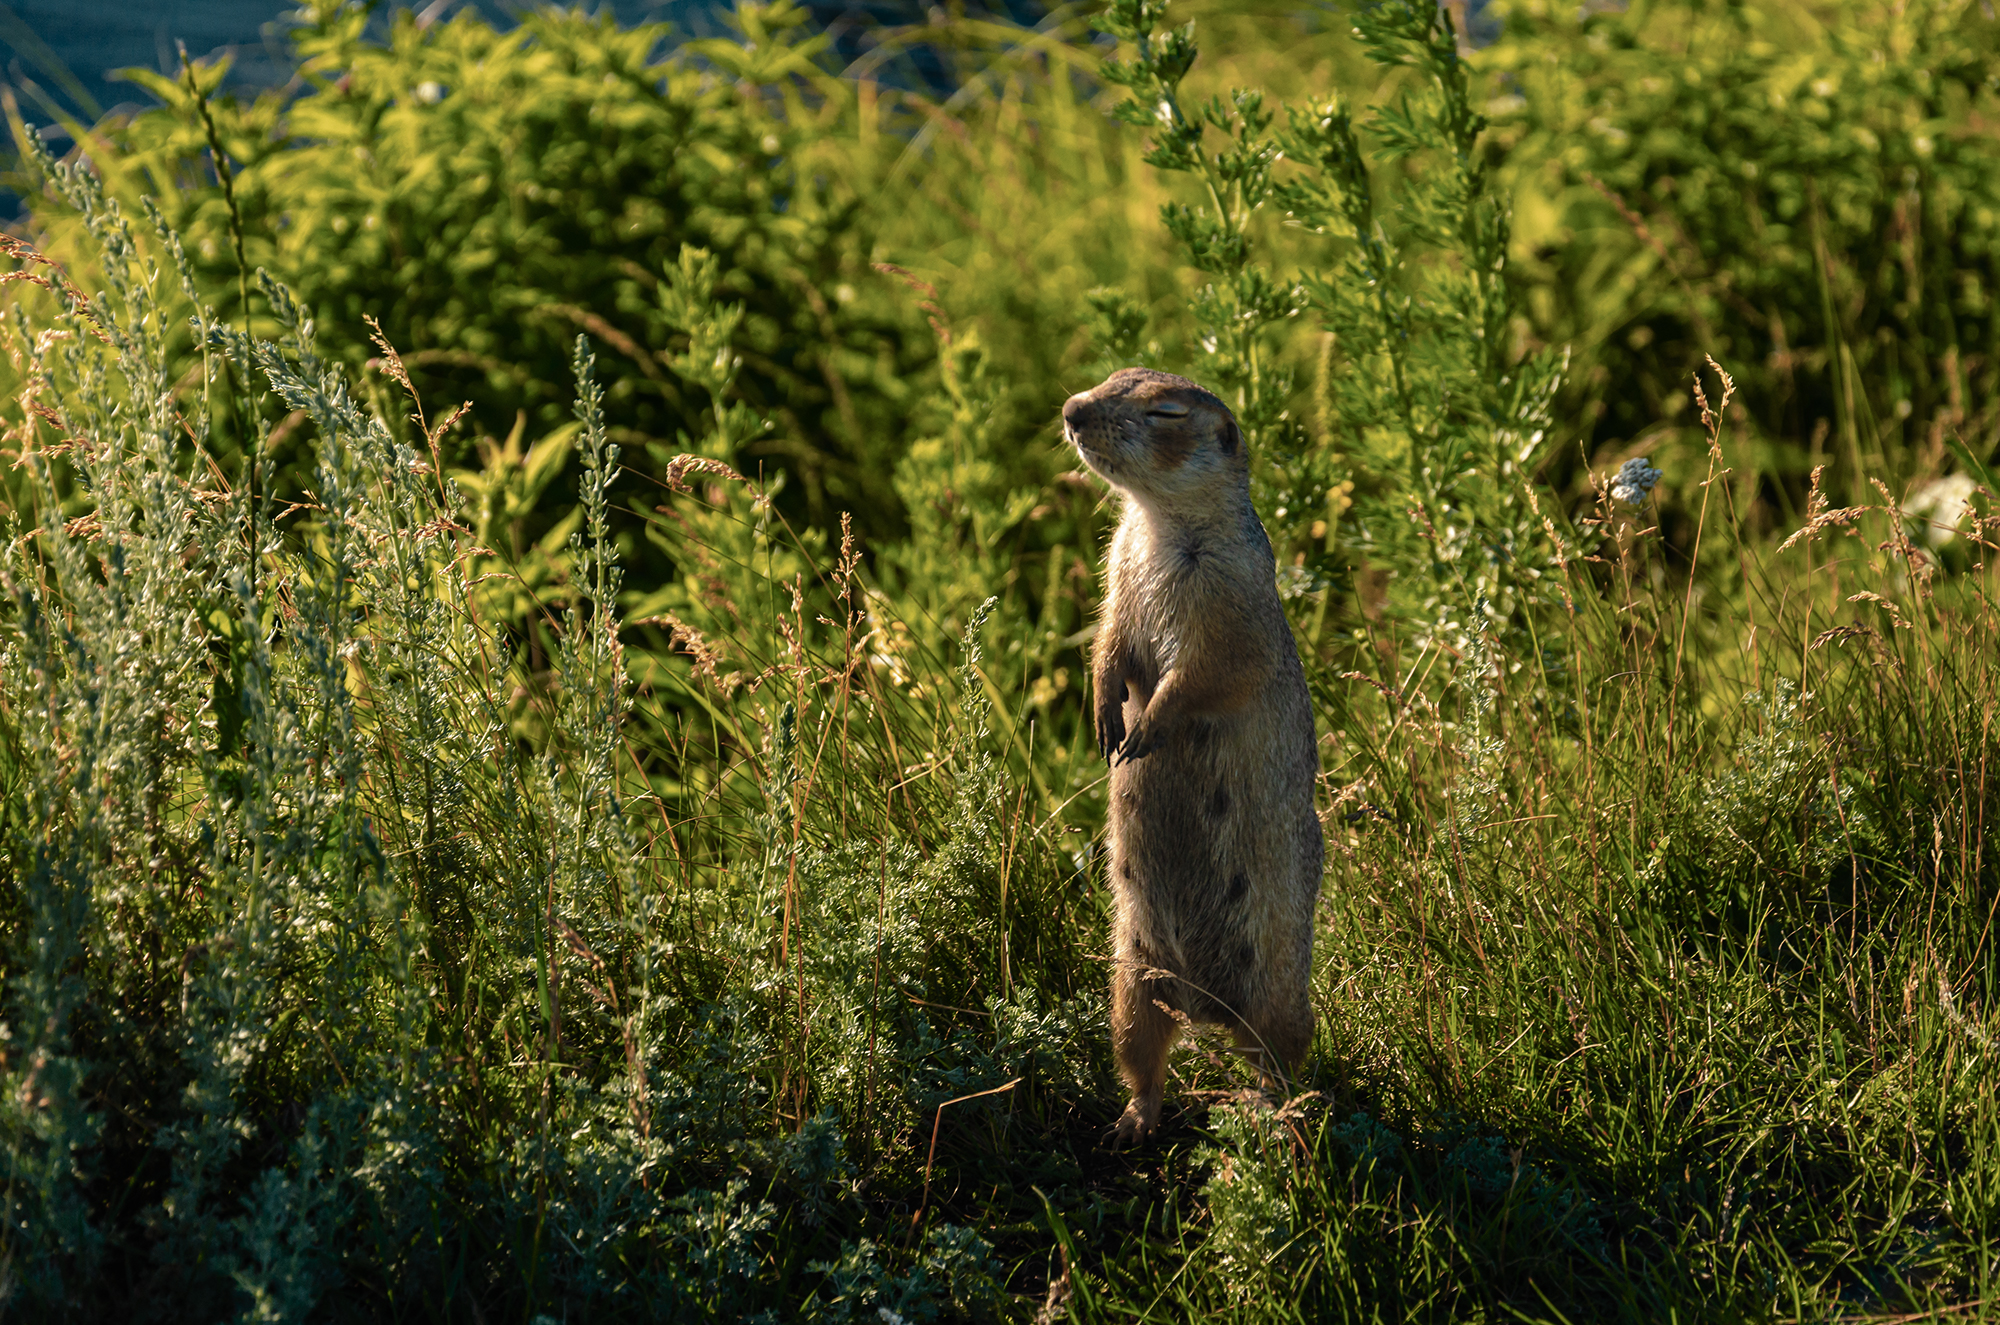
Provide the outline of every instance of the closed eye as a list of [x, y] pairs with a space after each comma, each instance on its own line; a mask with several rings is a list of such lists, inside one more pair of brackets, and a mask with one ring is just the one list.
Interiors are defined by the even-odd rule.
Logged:
[[1184, 404], [1173, 402], [1161, 402], [1149, 407], [1147, 412], [1150, 417], [1177, 418], [1186, 416], [1189, 412], [1188, 407]]

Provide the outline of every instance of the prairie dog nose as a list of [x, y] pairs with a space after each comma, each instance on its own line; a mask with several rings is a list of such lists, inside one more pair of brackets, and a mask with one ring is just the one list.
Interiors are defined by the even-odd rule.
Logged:
[[1066, 433], [1074, 436], [1082, 415], [1089, 405], [1089, 392], [1074, 394], [1067, 399], [1062, 409], [1062, 419]]

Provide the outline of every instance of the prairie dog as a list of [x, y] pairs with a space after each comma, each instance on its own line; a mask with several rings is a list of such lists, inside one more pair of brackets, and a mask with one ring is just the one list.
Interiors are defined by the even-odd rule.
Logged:
[[1313, 924], [1325, 849], [1312, 798], [1318, 767], [1313, 718], [1301, 663], [1276, 590], [1273, 549], [1250, 501], [1244, 440], [1221, 399], [1188, 379], [1137, 368], [1123, 370], [1063, 405], [1064, 431], [1086, 465], [1121, 494], [1124, 508], [1110, 550], [1106, 594], [1091, 659], [1099, 749], [1110, 759], [1109, 866], [1115, 902], [1111, 1024], [1115, 1053], [1132, 1100], [1112, 1131], [1119, 1146], [1143, 1140], [1158, 1127], [1167, 1056], [1180, 1026], [1160, 1003], [1195, 1020], [1226, 1025], [1269, 1085], [1304, 1058], [1315, 1028], [1308, 993]]

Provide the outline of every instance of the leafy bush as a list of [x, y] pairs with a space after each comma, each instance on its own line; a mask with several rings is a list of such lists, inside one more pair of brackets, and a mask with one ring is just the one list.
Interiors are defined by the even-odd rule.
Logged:
[[[565, 550], [576, 583], [543, 676], [524, 671], [478, 607], [479, 554], [428, 457], [362, 404], [285, 286], [262, 285], [283, 339], [254, 341], [203, 311], [195, 330], [208, 358], [306, 415], [315, 473], [309, 510], [284, 512], [225, 485], [209, 459], [209, 417], [179, 410], [149, 254], [179, 258], [171, 230], [138, 240], [88, 170], [42, 162], [100, 249], [98, 300], [67, 297], [13, 346], [44, 413], [14, 419], [41, 510], [58, 510], [53, 461], [70, 465], [90, 513], [22, 533], [11, 543], [4, 685], [18, 798], [7, 838], [8, 909], [20, 922], [7, 959], [5, 1258], [12, 1292], [59, 1313], [362, 1314], [367, 1302], [566, 1302], [607, 1315], [745, 1314], [782, 1302], [820, 1320], [888, 1310], [912, 1320], [991, 1309], [990, 1243], [938, 1219], [912, 1250], [851, 1234], [871, 1221], [855, 1180], [864, 1167], [894, 1191], [915, 1174], [893, 1143], [947, 1101], [1005, 1083], [1017, 1100], [1066, 1096], [1099, 1075], [1082, 1029], [1100, 1016], [1074, 953], [1048, 941], [1063, 873], [1021, 830], [982, 742], [976, 630], [967, 637], [969, 689], [907, 699], [803, 637], [764, 681], [782, 703], [736, 706], [713, 781], [652, 827], [664, 804], [625, 769], [633, 699], [623, 668], [608, 496], [618, 465], [589, 351], [573, 350], [583, 520]], [[943, 757], [931, 774], [887, 779], [825, 742], [850, 705], [895, 729], [925, 715]], [[982, 1131], [991, 1115], [971, 1101], [948, 1121]], [[996, 900], [1018, 924], [990, 946]], [[798, 1108], [798, 1128], [774, 1134], [770, 1120]], [[853, 786], [889, 788], [872, 812]]]
[[[744, 306], [728, 347], [743, 363], [736, 390], [768, 425], [740, 438], [734, 465], [784, 467], [806, 512], [825, 525], [836, 508], [861, 512], [869, 535], [897, 529], [897, 502], [885, 476], [904, 436], [907, 382], [931, 357], [929, 338], [871, 269], [870, 215], [802, 100], [817, 100], [825, 82], [812, 58], [825, 41], [800, 34], [803, 11], [785, 3], [738, 10], [744, 37], [668, 47], [664, 24], [618, 29], [609, 15], [545, 9], [503, 33], [471, 10], [436, 24], [399, 12], [382, 44], [366, 38], [367, 8], [331, 2], [309, 8], [291, 40], [302, 62], [298, 90], [266, 93], [247, 105], [210, 96], [225, 66], [195, 68], [180, 82], [133, 72], [165, 104], [114, 127], [100, 163], [129, 207], [151, 195], [186, 240], [199, 291], [224, 320], [271, 331], [271, 312], [240, 272], [234, 237], [240, 231], [242, 272], [268, 268], [306, 301], [353, 373], [374, 355], [362, 325], [377, 318], [427, 400], [472, 402], [474, 425], [503, 438], [521, 413], [532, 441], [566, 421], [568, 343], [584, 331], [607, 353], [606, 421], [644, 472], [663, 468], [708, 407], [668, 367], [687, 343], [664, 301], [664, 279], [686, 244], [715, 254], [719, 287]], [[211, 131], [233, 180], [226, 192], [210, 173]], [[461, 464], [471, 447], [453, 437], [445, 459]], [[629, 528], [625, 552], [652, 571]], [[555, 513], [540, 511], [531, 535], [544, 534]]]
[[[1513, 309], [1504, 276], [1508, 242], [1507, 208], [1489, 193], [1471, 82], [1445, 10], [1386, 3], [1357, 11], [1354, 32], [1361, 49], [1383, 70], [1411, 67], [1417, 76], [1367, 115], [1374, 151], [1363, 150], [1348, 103], [1339, 95], [1285, 107], [1286, 128], [1275, 133], [1262, 91], [1242, 88], [1187, 109], [1178, 90], [1198, 55], [1191, 28], [1158, 30], [1164, 4], [1119, 0], [1106, 25], [1130, 47], [1130, 64], [1107, 64], [1107, 77], [1133, 90], [1119, 118], [1157, 130], [1148, 163], [1199, 177], [1207, 202], [1166, 204], [1162, 222], [1212, 278], [1191, 302], [1205, 355], [1191, 370], [1230, 399], [1263, 465], [1263, 512], [1292, 568], [1285, 583], [1292, 595], [1326, 587], [1332, 571], [1346, 579], [1349, 629], [1363, 624], [1352, 600], [1381, 592], [1352, 582], [1371, 566], [1392, 580], [1427, 566], [1423, 578], [1388, 586], [1401, 613], [1427, 618], [1459, 648], [1492, 621], [1514, 625], [1543, 572], [1540, 528], [1527, 487], [1553, 444], [1548, 404], [1562, 374], [1563, 354], [1548, 350], [1517, 363], [1505, 335]], [[1317, 315], [1324, 330], [1313, 394], [1322, 436], [1315, 440], [1295, 412], [1293, 380], [1268, 331], [1306, 314]], [[1252, 220], [1267, 203], [1284, 208], [1287, 222], [1333, 241], [1291, 277], [1253, 259]], [[1212, 128], [1227, 146], [1210, 155], [1203, 140]], [[1381, 601], [1358, 605], [1377, 615]]]
[[1958, 433], [1985, 456], [2000, 446], [2000, 305], [1995, 305], [1994, 266], [2000, 240], [2000, 156], [1989, 126], [2000, 104], [2000, 26], [1989, 7], [1953, 0], [1891, 5], [1857, 2], [1779, 6], [1689, 3], [1583, 8], [1522, 2], [1509, 8], [1507, 38], [1481, 57], [1501, 77], [1502, 127], [1535, 253], [1516, 269], [1536, 335], [1577, 354], [1577, 396], [1568, 408], [1598, 440], [1626, 443], [1684, 418], [1686, 373], [1707, 353], [1733, 365], [1761, 443], [1754, 462], [1796, 510], [1807, 470], [1822, 460], [1833, 462], [1836, 489], [1863, 501], [1867, 472], [1914, 478], [1944, 462], [1944, 438]]

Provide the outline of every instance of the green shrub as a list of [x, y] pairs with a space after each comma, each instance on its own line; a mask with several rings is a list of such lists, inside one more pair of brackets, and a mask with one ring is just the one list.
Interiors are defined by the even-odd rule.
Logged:
[[[1369, 567], [1381, 575], [1399, 617], [1424, 619], [1457, 651], [1493, 623], [1519, 630], [1538, 601], [1549, 552], [1529, 488], [1554, 443], [1548, 408], [1565, 356], [1550, 350], [1518, 361], [1506, 335], [1513, 309], [1504, 274], [1508, 243], [1507, 207], [1489, 192], [1470, 77], [1443, 9], [1384, 3], [1355, 13], [1357, 45], [1385, 72], [1408, 66], [1416, 75], [1367, 114], [1365, 150], [1346, 99], [1336, 94], [1284, 106], [1284, 129], [1256, 88], [1185, 107], [1178, 88], [1197, 57], [1193, 27], [1160, 29], [1165, 6], [1132, 0], [1113, 5], [1106, 23], [1131, 52], [1128, 64], [1107, 65], [1106, 75], [1134, 93], [1116, 112], [1127, 122], [1155, 129], [1149, 163], [1198, 177], [1202, 201], [1167, 203], [1162, 220], [1209, 279], [1191, 301], [1203, 354], [1187, 371], [1214, 384], [1234, 406], [1260, 466], [1259, 507], [1287, 565], [1283, 586], [1293, 598], [1316, 590], [1322, 623], [1337, 578], [1346, 633], [1360, 632], [1384, 604], [1364, 601]], [[1256, 259], [1252, 222], [1267, 204], [1324, 243], [1292, 274]], [[1298, 414], [1294, 373], [1273, 330], [1309, 316], [1323, 328], [1313, 392], [1319, 437]]]
[[[640, 774], [640, 743], [671, 744], [673, 714], [640, 736], [624, 661], [609, 513], [619, 460], [587, 346], [573, 345], [581, 522], [563, 551], [573, 584], [541, 672], [528, 669], [479, 606], [483, 560], [421, 437], [405, 442], [316, 347], [311, 316], [280, 283], [261, 284], [282, 339], [252, 340], [204, 310], [195, 328], [212, 376], [259, 382], [304, 420], [314, 482], [305, 510], [252, 501], [212, 464], [210, 417], [181, 409], [150, 253], [181, 253], [169, 229], [140, 244], [87, 169], [40, 163], [97, 246], [98, 299], [54, 298], [10, 329], [39, 413], [11, 419], [39, 510], [58, 511], [54, 461], [67, 463], [88, 514], [13, 533], [2, 667], [15, 791], [6, 842], [8, 947], [0, 1179], [8, 1295], [62, 1315], [358, 1316], [421, 1305], [658, 1318], [784, 1310], [810, 1319], [988, 1313], [996, 1300], [987, 1239], [934, 1213], [914, 1246], [885, 1241], [857, 1181], [914, 1192], [1024, 1144], [1100, 1076], [1089, 963], [1057, 936], [1083, 928], [1062, 864], [1026, 833], [988, 752], [973, 614], [961, 686], [906, 693], [841, 649], [842, 632], [752, 599], [738, 638], [787, 639], [790, 649], [725, 712], [728, 729], [664, 801]], [[693, 254], [676, 275], [696, 342], [728, 334]], [[850, 715], [903, 734], [927, 764], [906, 769], [892, 746], [832, 741]], [[928, 1117], [952, 1142], [941, 1162], [919, 1161], [897, 1143]], [[813, 590], [827, 611], [855, 589]]]
[[1887, 471], [1898, 482], [1935, 473], [1954, 434], [1988, 456], [2000, 445], [2000, 311], [1994, 283], [2000, 244], [2000, 154], [1989, 126], [2000, 105], [2000, 26], [1989, 7], [1953, 0], [1891, 5], [1857, 0], [1775, 6], [1693, 3], [1590, 7], [1520, 3], [1509, 8], [1506, 38], [1479, 58], [1494, 73], [1512, 181], [1529, 216], [1521, 239], [1532, 250], [1513, 270], [1537, 339], [1573, 347], [1577, 389], [1564, 411], [1602, 443], [1634, 444], [1663, 426], [1689, 430], [1683, 384], [1706, 353], [1732, 365], [1760, 444], [1753, 460], [1787, 513], [1801, 506], [1805, 472], [1822, 460], [1833, 462], [1836, 490], [1865, 501], [1864, 474]]
[[[302, 62], [298, 89], [265, 94], [248, 104], [212, 97], [224, 66], [195, 68], [181, 81], [133, 73], [164, 105], [107, 128], [98, 163], [128, 207], [153, 196], [186, 242], [199, 291], [224, 320], [272, 333], [271, 311], [240, 274], [233, 237], [240, 222], [244, 273], [268, 268], [313, 308], [321, 334], [356, 376], [374, 354], [363, 320], [378, 319], [426, 400], [473, 402], [472, 427], [504, 438], [521, 414], [531, 440], [566, 422], [568, 344], [584, 331], [605, 351], [607, 421], [640, 471], [655, 474], [699, 427], [706, 400], [690, 395], [668, 365], [687, 343], [663, 303], [664, 278], [686, 244], [715, 254], [720, 287], [744, 306], [729, 347], [743, 361], [736, 390], [767, 424], [738, 439], [737, 467], [783, 467], [802, 511], [824, 526], [839, 508], [861, 512], [870, 537], [899, 528], [897, 497], [885, 478], [905, 436], [904, 411], [932, 353], [928, 334], [875, 272], [865, 195], [816, 117], [832, 86], [812, 61], [825, 40], [800, 33], [803, 11], [786, 4], [741, 8], [742, 39], [668, 47], [664, 24], [618, 29], [610, 15], [546, 9], [503, 33], [471, 11], [430, 25], [399, 11], [382, 43], [366, 38], [367, 7], [328, 2], [310, 9], [291, 39]], [[229, 197], [210, 171], [210, 124], [233, 178]], [[627, 527], [625, 550], [652, 579], [662, 574]], [[58, 226], [62, 204], [45, 196], [40, 224]], [[472, 447], [452, 436], [445, 459], [462, 464]], [[529, 533], [540, 538], [558, 512], [539, 509]]]

